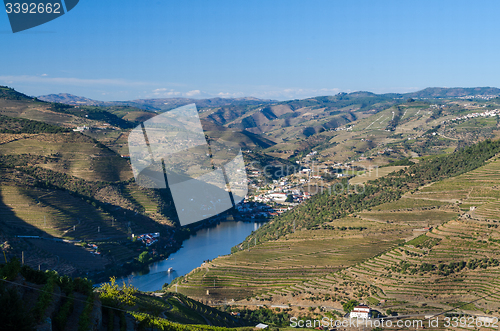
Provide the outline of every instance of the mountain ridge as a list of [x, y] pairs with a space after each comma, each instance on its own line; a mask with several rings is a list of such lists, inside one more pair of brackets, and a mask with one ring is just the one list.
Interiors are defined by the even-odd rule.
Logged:
[[101, 101], [66, 93], [59, 93], [39, 96], [38, 99], [48, 102], [54, 102], [75, 105], [108, 106], [118, 105], [119, 106], [132, 106], [146, 110], [161, 111], [169, 110], [186, 104], [196, 103], [198, 107], [215, 107], [233, 104], [250, 104], [273, 103], [277, 101], [260, 99], [252, 97], [230, 98], [222, 98], [218, 97], [201, 99], [185, 98], [161, 98], [139, 99], [124, 101]]
[[[180, 105], [195, 103], [200, 107], [217, 107], [229, 105], [240, 104], [279, 103], [328, 97], [329, 96], [318, 96], [301, 99], [295, 99], [280, 101], [269, 99], [262, 99], [253, 97], [225, 98], [217, 97], [200, 99], [188, 98], [156, 98], [136, 99], [124, 101], [101, 101], [68, 93], [59, 93], [55, 94], [41, 95], [36, 98], [48, 102], [55, 102], [76, 105], [95, 105], [93, 106], [127, 105], [149, 110], [156, 110], [158, 111], [171, 109]], [[348, 93], [344, 92], [339, 93], [334, 96], [340, 96], [347, 95], [352, 97], [383, 96], [392, 98], [396, 97], [405, 98], [460, 98], [470, 96], [500, 96], [500, 88], [485, 86], [487, 87], [428, 87], [418, 91], [406, 93], [385, 93], [379, 94], [368, 91], [356, 91]]]

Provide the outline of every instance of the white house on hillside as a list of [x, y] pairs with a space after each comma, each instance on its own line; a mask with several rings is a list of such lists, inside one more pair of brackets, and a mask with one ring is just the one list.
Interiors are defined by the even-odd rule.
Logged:
[[365, 319], [369, 319], [371, 316], [371, 311], [369, 307], [365, 305], [357, 305], [359, 306], [354, 307], [353, 311], [350, 312], [350, 318]]

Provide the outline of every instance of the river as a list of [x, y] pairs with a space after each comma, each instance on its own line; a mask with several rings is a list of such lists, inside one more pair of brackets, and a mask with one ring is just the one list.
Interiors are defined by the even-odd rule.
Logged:
[[[147, 273], [133, 273], [129, 276], [118, 280], [118, 284], [122, 284], [123, 279], [126, 283], [130, 283], [135, 287], [142, 291], [153, 291], [161, 289], [164, 283], [169, 283], [177, 277], [182, 276], [199, 266], [206, 260], [211, 260], [221, 255], [226, 255], [230, 253], [232, 247], [240, 243], [253, 231], [257, 230], [263, 223], [246, 222], [238, 221], [224, 221], [213, 227], [199, 230], [189, 238], [183, 242], [182, 247], [176, 252], [170, 255], [168, 259], [153, 263], [149, 267], [150, 271]], [[173, 268], [173, 272], [168, 272], [168, 268]]]

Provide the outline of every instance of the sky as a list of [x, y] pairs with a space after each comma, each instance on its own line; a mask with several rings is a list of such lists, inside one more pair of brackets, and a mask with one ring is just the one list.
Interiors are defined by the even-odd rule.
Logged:
[[428, 87], [470, 87], [483, 86], [500, 87], [499, 1], [427, 1], [285, 0], [248, 1], [220, 0], [209, 1], [171, 0], [151, 1], [127, 0], [81, 0], [74, 9], [53, 21], [22, 32], [12, 33], [6, 12], [0, 13], [0, 85], [6, 85], [26, 94], [36, 96], [54, 93], [68, 93], [104, 101], [178, 97], [202, 98], [213, 97], [251, 97], [280, 100], [296, 99], [363, 90], [377, 93], [414, 91]]

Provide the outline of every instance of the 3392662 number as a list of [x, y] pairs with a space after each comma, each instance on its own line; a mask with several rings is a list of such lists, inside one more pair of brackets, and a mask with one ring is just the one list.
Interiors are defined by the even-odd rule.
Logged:
[[478, 328], [482, 327], [493, 328], [498, 328], [498, 322], [499, 322], [498, 318], [494, 317], [486, 319], [480, 319], [476, 317], [470, 316], [467, 317], [464, 316], [460, 317], [444, 317], [444, 327], [451, 327], [455, 328], [459, 327], [464, 328]]
[[41, 14], [45, 13], [50, 14], [61, 14], [61, 3], [5, 3], [7, 15], [12, 13], [17, 14]]

